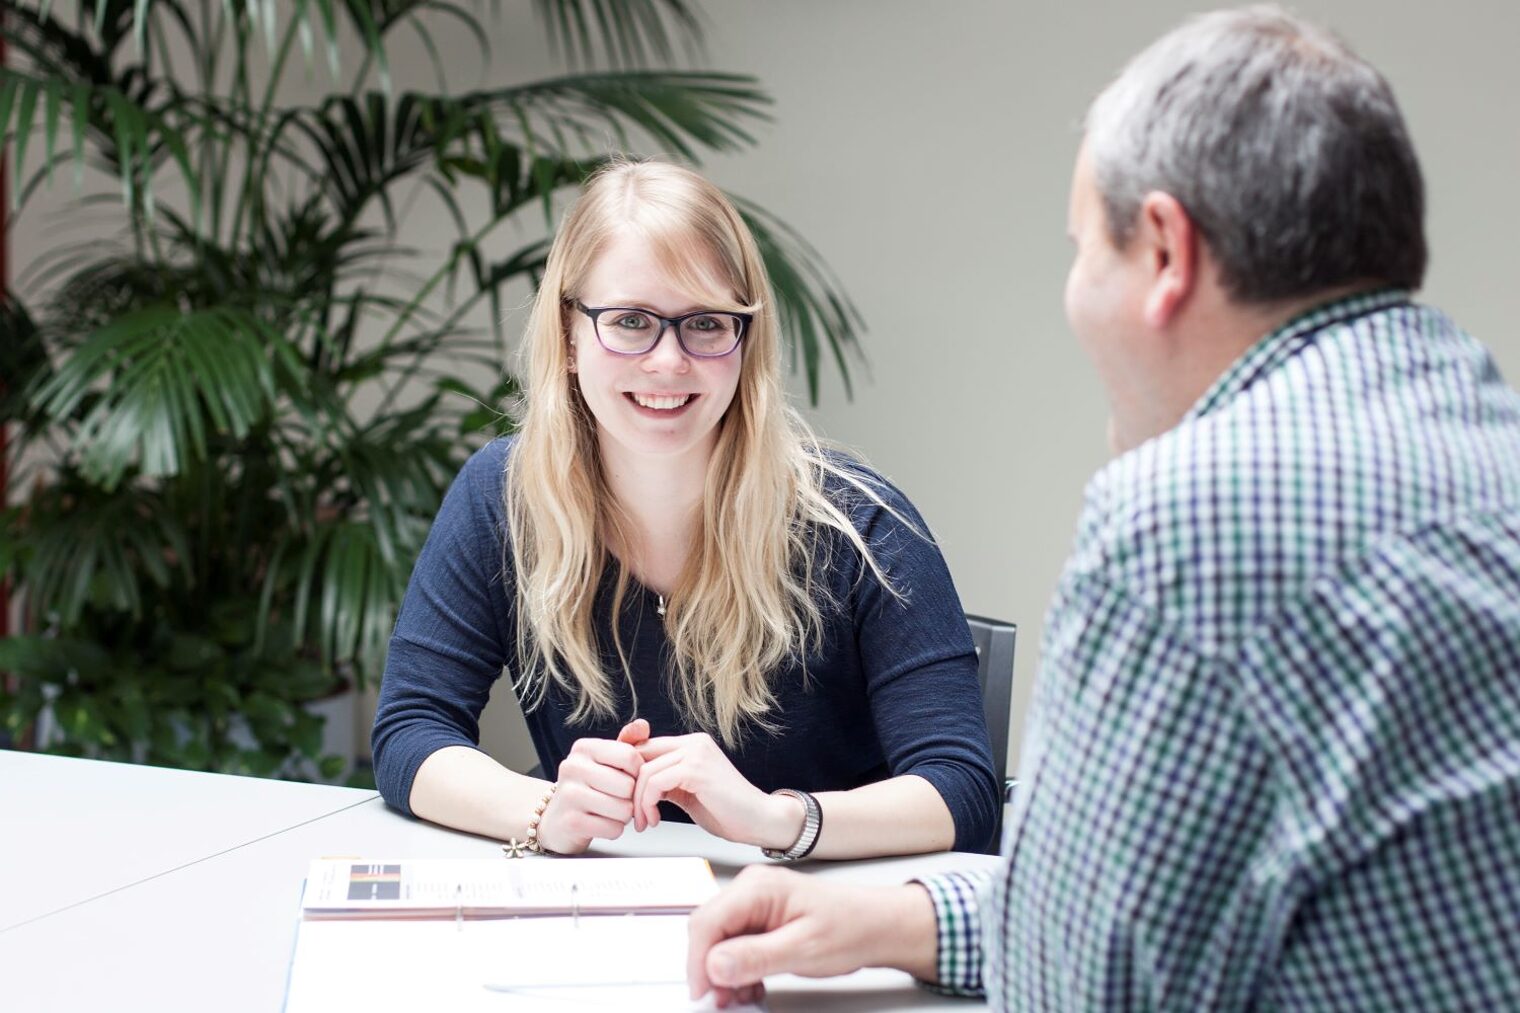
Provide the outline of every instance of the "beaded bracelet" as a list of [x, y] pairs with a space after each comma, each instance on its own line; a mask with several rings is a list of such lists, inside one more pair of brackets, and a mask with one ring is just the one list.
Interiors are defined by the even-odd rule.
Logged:
[[552, 784], [536, 804], [533, 813], [528, 822], [525, 841], [520, 841], [514, 837], [509, 839], [503, 846], [503, 850], [507, 857], [519, 858], [527, 851], [542, 855], [551, 855], [556, 854], [543, 846], [538, 838], [538, 828], [543, 815], [558, 787], [557, 782]]

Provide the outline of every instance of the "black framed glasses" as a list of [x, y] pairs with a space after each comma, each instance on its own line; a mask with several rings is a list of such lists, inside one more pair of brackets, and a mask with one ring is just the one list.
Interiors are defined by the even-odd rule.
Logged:
[[731, 353], [739, 346], [753, 319], [753, 314], [701, 310], [674, 317], [665, 317], [645, 309], [634, 307], [590, 307], [576, 299], [572, 305], [591, 319], [598, 341], [607, 351], [622, 355], [642, 355], [654, 350], [668, 328], [674, 330], [679, 345], [690, 356], [704, 358], [722, 357]]

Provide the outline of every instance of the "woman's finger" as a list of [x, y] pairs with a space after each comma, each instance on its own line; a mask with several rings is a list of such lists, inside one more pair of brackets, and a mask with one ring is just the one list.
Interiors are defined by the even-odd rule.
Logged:
[[651, 789], [651, 779], [662, 772], [678, 767], [682, 763], [684, 753], [669, 753], [645, 764], [641, 771], [634, 790], [633, 804], [637, 831], [660, 825], [658, 803], [663, 796], [658, 789]]
[[632, 800], [637, 782], [636, 778], [621, 769], [596, 762], [588, 757], [571, 756], [560, 766], [559, 781], [561, 788], [570, 783], [580, 783], [612, 797], [628, 800]]
[[569, 810], [587, 813], [626, 824], [632, 816], [633, 806], [629, 799], [616, 797], [600, 791], [580, 782], [561, 783], [553, 800], [557, 803], [561, 803]]
[[644, 812], [645, 823], [649, 826], [658, 826], [660, 822], [658, 803], [669, 796], [671, 792], [682, 790], [695, 794], [686, 782], [688, 772], [683, 764], [677, 763], [666, 769], [653, 774], [645, 781], [644, 798], [647, 808]]
[[637, 748], [627, 743], [614, 740], [594, 738], [581, 738], [573, 744], [571, 752], [587, 757], [599, 763], [626, 771], [630, 775], [636, 775], [644, 760]]
[[690, 735], [688, 736], [664, 736], [652, 738], [637, 745], [637, 751], [645, 761], [652, 760], [671, 752], [689, 746], [692, 740], [698, 736]]
[[651, 729], [647, 719], [637, 718], [623, 726], [617, 736], [615, 741], [637, 746], [649, 739]]
[[579, 835], [595, 839], [615, 840], [621, 836], [626, 827], [626, 822], [607, 818], [587, 812], [580, 812], [571, 817], [567, 823], [568, 827]]

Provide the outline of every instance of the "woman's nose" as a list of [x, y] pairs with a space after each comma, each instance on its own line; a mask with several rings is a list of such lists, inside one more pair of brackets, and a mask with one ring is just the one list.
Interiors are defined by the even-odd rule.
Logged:
[[678, 372], [684, 372], [689, 368], [690, 360], [681, 346], [674, 326], [665, 325], [654, 346], [645, 354], [641, 363], [646, 370], [656, 370]]

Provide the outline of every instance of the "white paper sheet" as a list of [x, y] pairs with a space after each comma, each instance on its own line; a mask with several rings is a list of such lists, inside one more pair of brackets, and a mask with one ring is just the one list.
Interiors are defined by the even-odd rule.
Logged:
[[372, 1013], [442, 1009], [465, 1011], [544, 1010], [574, 1013], [597, 1011], [672, 1011], [713, 1009], [709, 998], [692, 1004], [685, 984], [686, 916], [626, 915], [571, 918], [539, 917], [464, 922], [414, 921], [302, 921], [288, 987], [285, 1013], [324, 1013], [353, 1009]]

